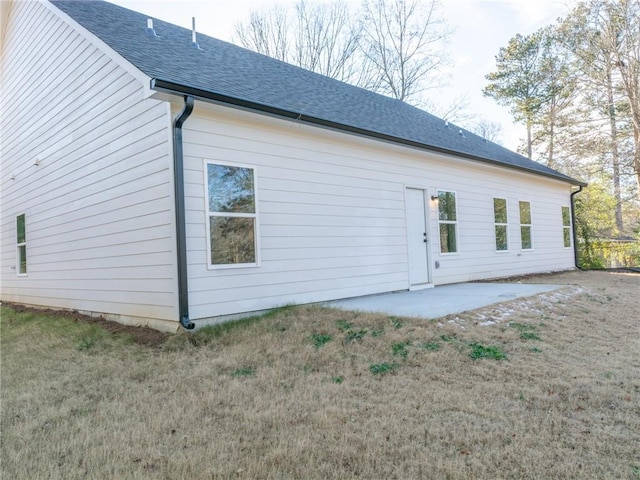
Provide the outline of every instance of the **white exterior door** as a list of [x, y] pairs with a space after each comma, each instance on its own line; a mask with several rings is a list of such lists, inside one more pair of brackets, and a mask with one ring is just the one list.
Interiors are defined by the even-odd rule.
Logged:
[[409, 273], [409, 281], [411, 289], [418, 289], [429, 285], [427, 230], [425, 204], [425, 191], [421, 189], [406, 188], [406, 215], [407, 221]]

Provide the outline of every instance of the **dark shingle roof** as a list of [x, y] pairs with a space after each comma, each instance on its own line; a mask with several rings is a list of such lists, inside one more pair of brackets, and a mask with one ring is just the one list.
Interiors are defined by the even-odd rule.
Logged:
[[154, 18], [155, 37], [146, 33], [148, 16], [99, 0], [49, 0], [54, 5], [104, 42], [137, 68], [156, 81], [155, 86], [170, 85], [175, 90], [303, 119], [308, 121], [423, 148], [532, 172], [580, 186], [580, 182], [469, 132], [445, 123], [442, 119], [400, 101], [364, 90], [198, 33], [199, 50], [192, 46], [190, 30]]

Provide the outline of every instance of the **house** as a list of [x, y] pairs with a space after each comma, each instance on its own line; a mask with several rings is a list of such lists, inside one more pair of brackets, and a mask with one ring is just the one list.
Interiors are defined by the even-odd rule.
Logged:
[[1, 1], [1, 147], [2, 165], [1, 272], [3, 301], [103, 314], [122, 323], [142, 324], [165, 330], [276, 307], [482, 279], [574, 268], [572, 194], [582, 183], [408, 105], [278, 61], [102, 1]]

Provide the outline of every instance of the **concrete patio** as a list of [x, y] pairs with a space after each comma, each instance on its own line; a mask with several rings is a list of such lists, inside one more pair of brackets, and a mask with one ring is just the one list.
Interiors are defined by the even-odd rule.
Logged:
[[472, 310], [490, 305], [539, 294], [559, 289], [562, 285], [525, 284], [505, 283], [461, 283], [414, 291], [405, 291], [366, 296], [327, 302], [326, 306], [346, 310], [384, 313], [390, 315], [431, 319]]

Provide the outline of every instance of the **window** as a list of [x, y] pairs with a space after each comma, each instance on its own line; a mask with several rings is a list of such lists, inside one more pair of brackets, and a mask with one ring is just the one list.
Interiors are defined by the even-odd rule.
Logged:
[[520, 222], [521, 242], [521, 246], [523, 250], [528, 250], [533, 248], [532, 239], [532, 230], [531, 211], [530, 202], [524, 201], [519, 201]]
[[210, 163], [206, 162], [207, 180], [207, 205], [209, 245], [209, 263], [211, 267], [232, 266], [254, 266], [258, 265], [257, 254], [257, 221], [255, 183], [255, 172], [253, 168]]
[[456, 202], [455, 193], [446, 191], [438, 191], [439, 228], [440, 240], [440, 247], [441, 253], [455, 253], [458, 251], [457, 240], [457, 225]]
[[571, 231], [572, 229], [570, 208], [567, 206], [562, 206], [561, 209], [562, 214], [563, 232], [563, 239], [565, 248], [570, 248], [572, 245]]
[[496, 251], [508, 251], [508, 225], [507, 204], [507, 200], [502, 198], [493, 198], [494, 217], [495, 243]]
[[17, 273], [20, 275], [27, 275], [27, 261], [26, 238], [26, 221], [25, 214], [22, 214], [16, 217], [17, 243], [17, 260], [18, 266]]

